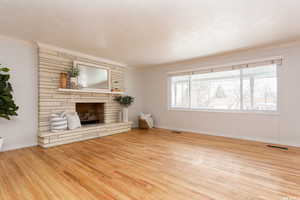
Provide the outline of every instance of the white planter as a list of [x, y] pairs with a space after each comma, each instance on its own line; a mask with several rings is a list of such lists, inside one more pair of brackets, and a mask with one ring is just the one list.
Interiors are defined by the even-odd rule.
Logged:
[[123, 107], [123, 111], [122, 112], [123, 116], [122, 119], [123, 117], [123, 122], [128, 122], [128, 108], [127, 107]]
[[0, 138], [0, 153], [2, 151], [2, 147], [4, 140], [1, 136]]
[[70, 88], [73, 89], [77, 89], [78, 87], [78, 81], [77, 77], [71, 77], [70, 80]]

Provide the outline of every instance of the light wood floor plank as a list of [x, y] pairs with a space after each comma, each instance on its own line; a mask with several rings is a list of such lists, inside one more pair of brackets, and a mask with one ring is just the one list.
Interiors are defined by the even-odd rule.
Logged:
[[38, 147], [33, 147], [0, 153], [0, 200], [7, 200], [119, 200], [195, 200], [208, 200], [212, 199], [221, 200], [283, 200], [288, 197], [293, 200], [300, 200], [300, 148], [290, 147], [288, 151], [268, 148], [264, 143], [189, 133], [176, 134], [166, 130], [158, 129], [151, 130], [133, 130], [126, 133], [45, 149]]

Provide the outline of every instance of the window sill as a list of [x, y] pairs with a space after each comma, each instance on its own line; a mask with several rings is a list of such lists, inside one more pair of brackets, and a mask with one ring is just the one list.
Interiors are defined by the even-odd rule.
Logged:
[[231, 110], [222, 110], [204, 109], [195, 109], [183, 108], [179, 108], [169, 107], [168, 110], [171, 111], [183, 111], [192, 112], [190, 111], [201, 112], [217, 113], [232, 114], [250, 114], [267, 115], [273, 115], [277, 116], [281, 114], [277, 111], [249, 111]]

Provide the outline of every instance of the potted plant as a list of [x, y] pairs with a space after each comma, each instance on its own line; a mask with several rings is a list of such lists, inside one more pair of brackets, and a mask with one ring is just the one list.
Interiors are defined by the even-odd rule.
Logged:
[[115, 97], [115, 101], [116, 101], [123, 107], [122, 112], [123, 123], [124, 122], [128, 122], [128, 108], [134, 101], [134, 97], [128, 96], [117, 96]]
[[[1, 63], [0, 65], [0, 118], [3, 118], [9, 120], [11, 119], [11, 116], [15, 116], [19, 115], [17, 113], [18, 107], [15, 103], [12, 94], [13, 90], [11, 85], [9, 81], [10, 75], [8, 74], [9, 70], [9, 69], [5, 67], [1, 67]], [[0, 136], [0, 150], [1, 150], [3, 142], [4, 139]]]
[[70, 88], [75, 89], [79, 88], [78, 87], [78, 81], [77, 77], [79, 76], [79, 69], [77, 67], [73, 67], [68, 71], [70, 78]]

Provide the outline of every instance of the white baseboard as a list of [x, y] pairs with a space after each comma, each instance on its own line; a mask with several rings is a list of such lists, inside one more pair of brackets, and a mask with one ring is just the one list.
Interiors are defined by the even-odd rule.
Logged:
[[204, 131], [197, 130], [193, 129], [187, 129], [177, 128], [166, 126], [155, 126], [155, 128], [159, 128], [163, 129], [174, 130], [185, 132], [191, 132], [191, 133], [207, 135], [218, 136], [230, 138], [241, 139], [245, 140], [261, 142], [266, 143], [276, 144], [280, 145], [291, 146], [300, 147], [300, 145], [290, 144], [285, 144], [281, 143], [278, 141], [274, 140], [270, 140], [266, 139], [256, 138], [241, 136], [231, 135], [220, 133], [215, 133]]
[[7, 147], [3, 148], [2, 147], [2, 152], [7, 151], [20, 149], [30, 147], [37, 146], [37, 143], [31, 143], [33, 144], [20, 145], [16, 145], [12, 147], [12, 146]]

